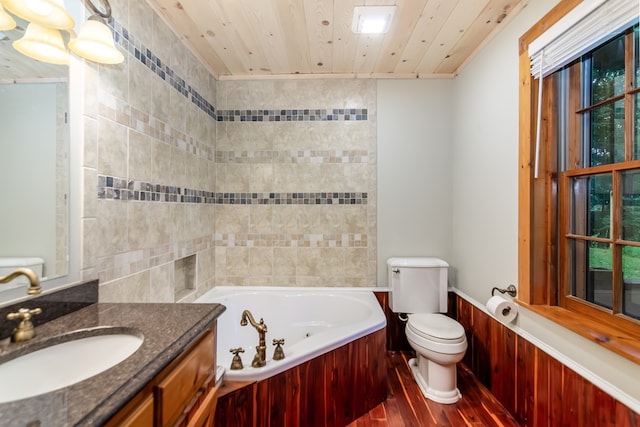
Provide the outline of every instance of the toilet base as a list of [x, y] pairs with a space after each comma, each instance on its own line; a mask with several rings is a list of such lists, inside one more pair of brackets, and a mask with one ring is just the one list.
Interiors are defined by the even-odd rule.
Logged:
[[[418, 358], [412, 358], [408, 362], [414, 377], [425, 398], [426, 398], [435, 402], [445, 404], [452, 404], [458, 402], [462, 396], [457, 387], [455, 387], [455, 378], [454, 381], [454, 387], [450, 390], [437, 390], [431, 387], [429, 387], [425, 379], [420, 371], [418, 360]], [[453, 366], [454, 371], [453, 373], [455, 376], [455, 363]], [[439, 365], [436, 369], [445, 367]], [[425, 358], [424, 362], [428, 363]], [[426, 366], [425, 369], [429, 369]]]

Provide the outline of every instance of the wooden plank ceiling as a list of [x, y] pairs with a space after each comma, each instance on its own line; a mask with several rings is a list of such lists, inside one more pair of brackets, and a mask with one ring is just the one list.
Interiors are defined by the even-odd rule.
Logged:
[[41, 62], [27, 57], [17, 51], [12, 47], [12, 43], [22, 37], [28, 24], [26, 21], [14, 16], [18, 26], [13, 30], [4, 32], [0, 32], [0, 83], [26, 82], [63, 81], [68, 81], [68, 67], [65, 65], [58, 65]]
[[[515, 15], [525, 4], [527, 0], [147, 0], [191, 50], [210, 70], [217, 79], [239, 79], [285, 77], [368, 77], [423, 78], [438, 76], [454, 76], [460, 68], [500, 27], [509, 18]], [[354, 7], [365, 5], [397, 5], [397, 10], [389, 32], [383, 35], [360, 35], [352, 33], [351, 26]]]

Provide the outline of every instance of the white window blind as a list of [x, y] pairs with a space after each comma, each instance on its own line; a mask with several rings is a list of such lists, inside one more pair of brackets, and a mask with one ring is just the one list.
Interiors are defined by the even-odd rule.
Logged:
[[536, 78], [545, 77], [555, 71], [596, 47], [607, 39], [631, 25], [638, 17], [640, 6], [639, 0], [585, 0], [552, 26], [529, 45], [529, 54], [531, 62], [531, 74]]

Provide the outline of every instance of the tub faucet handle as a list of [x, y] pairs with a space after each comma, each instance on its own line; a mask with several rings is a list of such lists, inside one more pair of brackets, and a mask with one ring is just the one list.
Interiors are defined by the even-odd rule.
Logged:
[[241, 347], [237, 347], [239, 348], [231, 348], [230, 351], [234, 355], [231, 364], [230, 369], [233, 370], [238, 370], [243, 369], [243, 364], [240, 356], [239, 353], [243, 353], [246, 351]]
[[273, 360], [281, 360], [285, 358], [285, 355], [282, 347], [285, 342], [285, 338], [280, 338], [282, 339], [273, 339], [273, 345], [277, 347], [274, 349]]

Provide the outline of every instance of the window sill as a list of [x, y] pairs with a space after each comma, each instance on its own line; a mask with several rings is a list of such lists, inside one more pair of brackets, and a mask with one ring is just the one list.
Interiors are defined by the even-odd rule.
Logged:
[[574, 312], [557, 306], [541, 305], [530, 305], [517, 299], [518, 304], [578, 334], [583, 337], [616, 353], [636, 363], [640, 363], [640, 336], [611, 325], [606, 325], [601, 322], [583, 314]]

